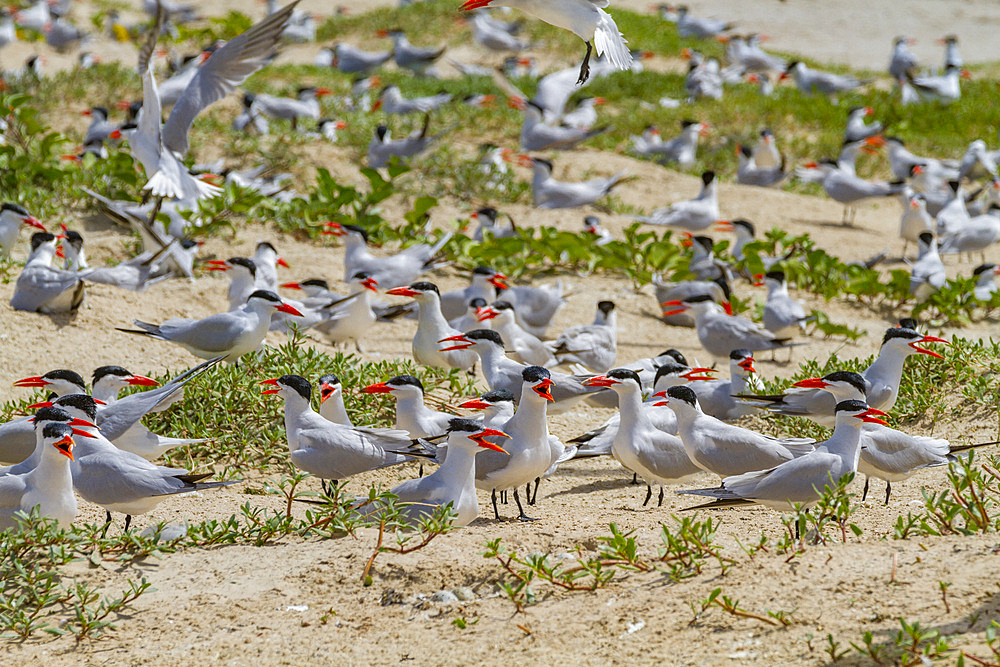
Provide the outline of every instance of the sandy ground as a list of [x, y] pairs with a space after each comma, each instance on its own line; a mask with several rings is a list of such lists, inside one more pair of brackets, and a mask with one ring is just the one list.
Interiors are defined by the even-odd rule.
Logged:
[[[661, 523], [692, 502], [668, 492], [662, 508], [640, 506], [644, 494], [611, 459], [570, 462], [543, 486], [532, 524], [491, 520], [485, 495], [480, 498], [484, 516], [411, 555], [380, 555], [371, 587], [361, 587], [360, 575], [376, 538], [373, 530], [362, 530], [358, 540], [285, 540], [267, 547], [236, 546], [183, 552], [121, 570], [79, 568], [80, 574], [117, 591], [127, 578], [147, 577], [155, 586], [105, 640], [80, 644], [47, 638], [0, 647], [5, 664], [174, 664], [202, 659], [224, 664], [386, 664], [497, 664], [526, 659], [543, 664], [824, 664], [827, 633], [846, 648], [867, 629], [886, 642], [901, 616], [958, 637], [951, 644], [985, 656], [981, 632], [1000, 612], [997, 578], [1000, 549], [996, 536], [892, 540], [896, 517], [921, 508], [921, 488], [944, 489], [943, 470], [926, 471], [896, 486], [889, 507], [882, 507], [880, 482], [854, 518], [865, 532], [857, 543], [812, 548], [791, 561], [772, 553], [748, 559], [736, 542], [750, 543], [764, 530], [776, 541], [782, 530], [777, 514], [760, 508], [720, 513], [719, 540], [737, 564], [724, 575], [712, 564], [700, 575], [676, 584], [658, 574], [632, 574], [599, 592], [560, 595], [538, 585], [543, 601], [520, 615], [496, 590], [500, 567], [480, 557], [486, 540], [498, 537], [520, 553], [593, 551], [610, 521], [635, 532], [643, 552], [653, 557]], [[87, 373], [97, 366], [114, 362], [146, 375], [189, 367], [196, 359], [171, 345], [110, 331], [137, 318], [156, 322], [172, 316], [199, 317], [224, 309], [226, 280], [210, 273], [192, 282], [170, 281], [139, 295], [94, 285], [76, 317], [49, 317], [13, 312], [7, 305], [13, 285], [0, 285], [0, 401], [22, 395], [9, 387], [12, 380], [61, 366]], [[840, 227], [841, 206], [819, 198], [725, 184], [720, 187], [722, 214], [813, 236], [819, 245], [846, 260], [865, 259], [889, 244], [896, 257], [899, 205], [893, 201], [860, 209], [854, 229]], [[700, 362], [710, 363], [691, 330], [665, 327], [647, 314], [658, 310], [650, 286], [635, 292], [627, 281], [608, 277], [562, 275], [571, 296], [554, 323], [553, 332], [592, 319], [595, 300], [610, 297], [620, 310], [620, 363], [647, 357], [673, 345]], [[636, 177], [616, 193], [626, 205], [647, 208], [695, 194], [699, 180], [626, 157], [584, 150], [558, 160], [559, 178], [626, 169]], [[861, 2], [837, 5], [791, 0], [727, 8], [720, 3], [698, 3], [697, 11], [747, 21], [780, 14], [789, 18], [758, 26], [773, 36], [776, 47], [818, 55], [824, 44], [839, 48], [850, 39], [817, 38], [803, 29], [802, 14], [852, 16]], [[254, 226], [230, 238], [210, 238], [203, 252], [223, 257], [251, 253], [257, 239], [270, 239], [292, 266], [280, 279], [341, 278], [342, 250], [332, 243], [322, 248]], [[277, 498], [246, 494], [264, 481], [251, 473], [245, 484], [168, 501], [134, 525], [229, 517], [245, 501], [278, 509]], [[873, 354], [891, 315], [798, 296], [810, 307], [822, 308], [835, 320], [869, 331], [855, 344], [811, 338], [795, 359]], [[946, 29], [965, 36], [992, 6], [986, 2], [954, 3], [913, 2], [928, 11], [918, 35], [923, 43]], [[751, 612], [793, 611], [794, 625], [782, 630], [712, 610], [693, 623], [689, 604], [702, 599], [717, 586]], [[850, 35], [853, 52], [868, 53], [869, 30], [879, 58], [853, 63], [880, 67], [892, 33], [911, 31], [891, 17], [907, 13], [895, 4], [886, 8], [881, 30], [832, 22], [824, 35]], [[122, 236], [98, 215], [81, 214], [71, 225], [84, 231], [92, 264], [122, 255]], [[380, 325], [365, 344], [365, 359], [407, 356], [414, 324]], [[967, 442], [994, 438], [995, 419], [958, 423], [946, 418], [917, 432]], [[584, 211], [543, 212], [521, 205], [506, 208], [523, 225], [547, 224], [577, 230]], [[609, 417], [611, 411], [587, 408], [550, 419], [552, 433], [569, 438]], [[413, 464], [359, 477], [351, 488], [362, 492], [371, 481], [390, 486], [415, 474]], [[447, 197], [433, 215], [440, 224], [468, 213], [465, 206]], [[446, 603], [430, 601], [435, 591], [471, 588], [472, 601]], [[997, 322], [988, 320], [952, 333], [970, 337], [993, 335]], [[771, 363], [761, 354], [759, 373], [787, 377], [795, 366]], [[444, 289], [462, 285], [466, 277], [447, 271], [431, 276]], [[354, 171], [340, 153], [326, 155], [338, 174]], [[601, 215], [615, 234], [630, 222], [623, 216]], [[395, 197], [385, 205], [389, 219], [407, 207]], [[97, 521], [101, 511], [84, 504], [80, 520]], [[952, 263], [948, 272], [967, 274], [977, 262]], [[944, 21], [957, 6], [963, 14], [961, 27]], [[938, 581], [950, 581], [947, 610], [941, 599]], [[763, 298], [763, 291], [739, 285], [740, 293]], [[716, 485], [714, 477], [702, 474], [694, 485]], [[470, 620], [466, 631], [451, 624], [458, 616]]]

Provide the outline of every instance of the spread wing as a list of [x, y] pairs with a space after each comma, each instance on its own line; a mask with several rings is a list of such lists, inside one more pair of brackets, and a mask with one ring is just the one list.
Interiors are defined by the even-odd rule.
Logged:
[[156, 5], [156, 14], [154, 24], [150, 30], [148, 38], [141, 48], [138, 55], [138, 72], [142, 73], [146, 72], [152, 55], [166, 19], [166, 12], [161, 2], [157, 0]]
[[164, 145], [173, 152], [183, 155], [188, 151], [188, 132], [195, 118], [202, 110], [234, 90], [239, 84], [265, 64], [267, 58], [273, 51], [298, 1], [296, 0], [222, 46], [200, 67], [173, 109], [163, 129]]

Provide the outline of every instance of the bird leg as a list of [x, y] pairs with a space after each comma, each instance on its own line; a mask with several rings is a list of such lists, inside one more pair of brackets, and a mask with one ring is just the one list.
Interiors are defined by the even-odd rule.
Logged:
[[637, 473], [636, 474], [634, 471], [633, 476], [631, 483], [632, 485], [636, 485], [638, 484]]
[[885, 504], [887, 507], [888, 505], [891, 492], [891, 482], [887, 481], [886, 485]]
[[418, 472], [418, 477], [422, 478], [423, 476], [423, 464], [422, 461], [419, 465]]
[[102, 531], [101, 535], [102, 539], [105, 537], [108, 529], [112, 523], [112, 516], [110, 511], [106, 510], [106, 522]]
[[291, 120], [291, 128], [293, 131], [297, 131], [297, 116], [293, 116]]
[[652, 495], [652, 491], [651, 487], [648, 483], [647, 486], [647, 493], [645, 499], [643, 503], [643, 507], [645, 507], [648, 503]]
[[500, 519], [497, 504], [497, 495], [495, 487], [492, 491], [491, 498], [493, 507], [495, 514], [495, 518], [498, 522]]
[[587, 48], [584, 59], [581, 65], [577, 86], [578, 85], [585, 83], [588, 79], [590, 75], [590, 71], [589, 62], [593, 48], [590, 41], [585, 41]]
[[865, 485], [864, 483], [862, 498], [862, 502], [864, 502], [866, 498], [869, 489], [870, 477], [866, 475]]
[[124, 529], [123, 533], [127, 533], [132, 519], [131, 515], [127, 514], [126, 517], [125, 522]]
[[534, 521], [538, 519], [530, 517], [525, 514], [519, 498], [518, 491], [517, 487], [515, 487], [513, 493], [514, 499], [517, 504], [519, 511], [519, 517], [518, 517], [520, 521]]
[[662, 486], [660, 486], [659, 494], [658, 498], [658, 502], [657, 506], [662, 508], [662, 504], [664, 496], [664, 490]]
[[147, 223], [147, 227], [152, 227], [161, 208], [163, 197], [159, 195], [156, 200]]
[[[536, 477], [535, 481], [535, 485], [534, 492], [530, 497], [529, 501], [529, 505], [535, 505], [537, 498], [538, 489], [540, 484], [540, 477]], [[530, 488], [530, 482], [529, 485]]]

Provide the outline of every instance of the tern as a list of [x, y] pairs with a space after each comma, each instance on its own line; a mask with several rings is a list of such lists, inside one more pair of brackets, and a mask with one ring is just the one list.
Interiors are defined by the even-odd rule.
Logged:
[[[480, 265], [473, 270], [471, 284], [464, 288], [443, 293], [440, 297], [442, 314], [449, 320], [464, 316], [467, 312], [470, 301], [476, 298], [481, 298], [489, 302], [494, 301], [499, 290], [504, 290], [508, 289], [507, 277], [489, 267]], [[481, 209], [477, 214], [484, 214]], [[497, 214], [494, 209], [493, 214]]]
[[261, 394], [275, 394], [284, 398], [284, 421], [290, 459], [295, 466], [317, 476], [325, 481], [336, 482], [367, 471], [408, 461], [411, 457], [386, 450], [407, 448], [414, 442], [405, 431], [341, 425], [328, 421], [312, 410], [310, 405], [312, 385], [299, 375], [289, 374], [278, 378], [261, 381], [261, 385], [269, 385], [273, 388], [263, 390]]
[[844, 136], [844, 143], [851, 143], [864, 140], [880, 134], [884, 128], [879, 121], [868, 125], [865, 121], [866, 117], [874, 114], [874, 109], [869, 106], [855, 106], [848, 109], [847, 120]]
[[478, 316], [479, 321], [491, 321], [491, 328], [500, 334], [505, 348], [515, 360], [531, 365], [548, 366], [555, 365], [557, 361], [552, 351], [537, 337], [523, 329], [517, 322], [513, 306], [505, 300], [499, 300], [481, 310]]
[[724, 422], [703, 412], [694, 391], [687, 386], [673, 386], [664, 392], [664, 403], [676, 413], [678, 435], [691, 461], [704, 470], [725, 477], [773, 467], [813, 451], [815, 440], [807, 438], [776, 438]]
[[243, 307], [236, 311], [216, 314], [199, 320], [175, 318], [168, 320], [161, 325], [150, 324], [139, 320], [133, 322], [140, 330], [115, 328], [126, 333], [143, 335], [178, 344], [196, 356], [206, 359], [221, 357], [228, 363], [236, 363], [241, 356], [260, 347], [269, 328], [272, 314], [277, 311], [302, 316], [299, 311], [284, 302], [273, 292], [259, 290], [252, 293]]
[[427, 113], [441, 107], [452, 99], [452, 95], [444, 92], [435, 95], [413, 98], [404, 98], [398, 86], [394, 85], [384, 87], [370, 111], [382, 109], [389, 114]]
[[979, 266], [974, 270], [973, 275], [976, 279], [976, 284], [974, 290], [974, 295], [977, 300], [983, 302], [991, 302], [996, 294], [999, 290], [996, 283], [996, 276], [1000, 274], [1000, 265], [990, 263], [986, 263]]
[[31, 239], [32, 249], [23, 269], [16, 282], [10, 305], [15, 310], [52, 314], [56, 313], [75, 312], [80, 306], [84, 297], [84, 284], [82, 280], [86, 272], [68, 271], [52, 267], [51, 262], [56, 253], [56, 236], [46, 232], [36, 232]]
[[38, 441], [39, 429], [51, 423], [59, 423], [70, 427], [72, 434], [90, 438], [90, 433], [79, 428], [83, 426], [92, 427], [97, 426], [92, 422], [85, 419], [78, 419], [73, 417], [65, 410], [58, 407], [50, 406], [40, 408], [30, 417], [23, 418], [31, 441], [27, 454], [19, 463], [0, 467], [0, 477], [11, 475], [22, 475], [29, 472], [37, 466], [43, 455], [44, 445]]
[[44, 232], [48, 232], [38, 219], [32, 216], [21, 206], [10, 202], [0, 205], [0, 257], [9, 257], [18, 237], [22, 225], [33, 227]]
[[934, 229], [934, 221], [927, 211], [927, 202], [923, 197], [911, 194], [906, 197], [906, 201], [900, 221], [899, 236], [904, 240], [903, 257], [905, 257], [910, 243], [918, 243], [920, 234], [925, 233], [931, 233]]
[[628, 369], [616, 368], [603, 375], [597, 375], [587, 380], [584, 384], [595, 387], [610, 387], [619, 397], [620, 424], [615, 435], [611, 451], [613, 457], [627, 469], [642, 478], [647, 483], [647, 493], [643, 506], [648, 503], [652, 495], [652, 486], [660, 486], [658, 505], [662, 505], [663, 485], [682, 480], [700, 472], [700, 468], [690, 459], [680, 438], [657, 428], [650, 419], [643, 407], [641, 382], [637, 373]]
[[886, 413], [870, 407], [862, 401], [844, 401], [836, 405], [836, 425], [829, 439], [816, 444], [815, 450], [769, 469], [745, 473], [724, 478], [719, 488], [684, 491], [679, 493], [707, 496], [716, 500], [697, 507], [725, 507], [755, 503], [776, 509], [789, 510], [797, 506], [811, 506], [821, 497], [824, 488], [837, 484], [844, 476], [857, 472], [862, 428], [865, 423], [886, 424], [880, 417]]
[[805, 334], [806, 323], [810, 318], [806, 313], [802, 305], [788, 294], [784, 271], [770, 271], [765, 274], [764, 279], [768, 292], [763, 311], [762, 322], [767, 330], [779, 337], [789, 338], [799, 332]]
[[691, 16], [687, 5], [676, 6], [676, 19], [678, 34], [682, 37], [692, 37], [700, 39], [706, 39], [713, 38], [735, 27], [735, 23], [709, 18]]
[[696, 198], [675, 203], [668, 206], [654, 210], [650, 216], [639, 216], [634, 219], [645, 223], [682, 229], [694, 232], [706, 229], [719, 221], [720, 216], [718, 203], [716, 175], [714, 171], [706, 171], [701, 175], [702, 185], [702, 190]]
[[649, 126], [641, 136], [632, 136], [633, 145], [632, 150], [640, 156], [656, 158], [661, 164], [676, 162], [682, 168], [689, 168], [695, 164], [698, 142], [700, 137], [707, 136], [709, 132], [709, 126], [705, 123], [692, 120], [682, 120], [681, 125], [681, 133], [677, 136], [665, 141], [660, 138], [660, 133], [655, 127]]
[[299, 118], [308, 118], [318, 122], [322, 111], [320, 101], [321, 97], [331, 94], [331, 89], [306, 86], [298, 89], [294, 98], [271, 96], [273, 95], [259, 94], [255, 95], [251, 110], [264, 116], [290, 121], [292, 130], [297, 130]]
[[746, 393], [750, 387], [749, 381], [755, 370], [753, 365], [754, 359], [751, 351], [744, 349], [732, 350], [729, 357], [730, 380], [717, 379], [694, 383], [690, 386], [697, 396], [700, 407], [706, 414], [723, 421], [732, 421], [744, 416], [760, 412], [760, 409], [736, 400], [733, 396]]
[[579, 144], [594, 137], [607, 132], [610, 128], [606, 126], [594, 129], [581, 129], [563, 124], [557, 125], [547, 124], [544, 120], [544, 109], [536, 103], [530, 100], [519, 107], [525, 112], [520, 137], [521, 149], [527, 151], [539, 151], [551, 149], [568, 150], [574, 148]]
[[411, 44], [402, 30], [395, 29], [393, 30], [379, 30], [377, 36], [391, 38], [394, 44], [393, 53], [393, 59], [400, 68], [408, 69], [419, 75], [434, 75], [433, 63], [442, 56], [447, 47], [419, 47]]
[[[708, 295], [713, 301], [722, 304], [724, 308], [728, 305], [731, 296], [728, 281], [724, 276], [714, 281], [702, 280], [695, 280], [667, 283], [657, 274], [653, 274], [652, 281], [658, 304], [679, 302], [695, 296]], [[680, 310], [666, 305], [661, 311], [668, 314], [663, 314], [660, 319], [666, 324], [693, 328], [695, 324], [694, 318], [687, 309]], [[731, 312], [731, 308], [726, 312]]]
[[421, 126], [402, 139], [393, 140], [388, 126], [381, 124], [376, 128], [375, 133], [368, 146], [367, 161], [369, 167], [378, 168], [386, 166], [394, 156], [404, 162], [408, 158], [416, 156], [427, 150], [442, 136], [454, 127], [449, 126], [440, 132], [432, 135], [428, 134], [430, 115], [425, 115], [424, 120]]
[[328, 233], [345, 238], [345, 280], [349, 280], [351, 276], [360, 271], [367, 271], [383, 290], [410, 284], [422, 273], [437, 267], [439, 260], [437, 256], [451, 238], [451, 233], [444, 234], [434, 245], [422, 244], [414, 244], [393, 255], [382, 257], [376, 257], [370, 253], [367, 247], [368, 233], [360, 227], [333, 222], [326, 224]]
[[[886, 331], [878, 355], [872, 363], [860, 373], [865, 383], [863, 392], [871, 406], [887, 412], [891, 410], [897, 398], [904, 364], [909, 356], [920, 353], [939, 358], [941, 354], [925, 348], [920, 344], [934, 342], [948, 342], [941, 338], [923, 335], [911, 329], [893, 327]], [[738, 398], [752, 401], [778, 414], [806, 417], [824, 426], [833, 426], [833, 412], [836, 402], [829, 394], [809, 384], [799, 384], [782, 394], [766, 396], [742, 395]], [[827, 382], [848, 380], [840, 376], [828, 375], [822, 379]]]
[[606, 372], [613, 367], [617, 353], [617, 319], [615, 303], [604, 300], [597, 303], [597, 312], [592, 324], [575, 326], [563, 331], [556, 340], [546, 344], [558, 365], [578, 364], [595, 373]]
[[41, 456], [36, 466], [27, 472], [0, 476], [0, 531], [16, 525], [15, 516], [18, 512], [28, 514], [37, 507], [40, 516], [53, 519], [63, 528], [68, 528], [76, 517], [77, 507], [70, 465], [74, 458], [74, 446], [73, 429], [68, 424], [49, 421], [43, 427], [39, 421], [36, 430]]
[[[222, 189], [190, 175], [178, 157], [186, 154], [189, 148], [188, 133], [196, 117], [207, 107], [234, 90], [240, 83], [265, 64], [277, 43], [298, 1], [295, 0], [281, 10], [269, 16], [247, 31], [234, 38], [217, 50], [198, 68], [175, 105], [165, 124], [161, 124], [161, 103], [150, 63], [143, 73], [143, 112], [136, 127], [127, 132], [133, 153], [145, 167], [148, 181], [144, 187], [156, 197], [190, 199], [217, 196]], [[154, 41], [159, 32], [159, 24], [150, 34]]]
[[909, 292], [919, 300], [924, 301], [934, 292], [943, 287], [947, 279], [945, 268], [938, 251], [937, 239], [929, 232], [923, 232], [918, 237], [918, 259], [911, 264], [911, 274]]
[[802, 93], [809, 95], [816, 93], [824, 95], [836, 104], [838, 94], [858, 88], [869, 83], [848, 75], [842, 75], [809, 68], [803, 63], [799, 61], [791, 61], [779, 78], [783, 80], [791, 76], [794, 80], [797, 87]]
[[556, 27], [572, 32], [585, 41], [587, 49], [581, 66], [577, 83], [581, 84], [587, 81], [590, 75], [589, 63], [592, 51], [596, 50], [598, 56], [605, 55], [612, 66], [619, 70], [629, 70], [632, 63], [632, 57], [626, 41], [612, 18], [602, 9], [609, 5], [609, 0], [466, 0], [462, 6], [465, 11], [489, 6], [496, 7], [511, 7], [522, 11]]
[[[448, 423], [446, 453], [440, 467], [428, 476], [406, 481], [390, 490], [400, 508], [401, 517], [416, 525], [443, 507], [449, 506], [453, 514], [453, 525], [466, 526], [478, 516], [478, 503], [476, 495], [477, 453], [485, 449], [507, 455], [507, 450], [486, 438], [511, 438], [508, 434], [499, 429], [487, 428], [471, 419], [453, 418]], [[369, 505], [359, 509], [362, 514], [370, 513], [376, 508]]]
[[526, 366], [520, 373], [519, 391], [520, 397], [516, 411], [501, 429], [510, 438], [504, 454], [479, 454], [476, 467], [476, 488], [490, 492], [496, 520], [500, 519], [497, 504], [496, 492], [513, 488], [521, 522], [532, 520], [525, 513], [518, 494], [518, 487], [542, 476], [552, 464], [552, 454], [547, 423], [547, 405], [554, 400], [550, 390], [553, 383], [548, 370], [537, 366]]
[[419, 379], [411, 375], [399, 375], [384, 382], [373, 384], [363, 388], [361, 393], [368, 394], [388, 393], [396, 400], [396, 407], [394, 428], [408, 432], [411, 438], [426, 438], [439, 436], [447, 431], [449, 422], [455, 415], [433, 410], [425, 406], [423, 385]]
[[[375, 323], [377, 318], [372, 308], [372, 295], [377, 293], [379, 284], [368, 272], [360, 271], [352, 276], [349, 282], [352, 292], [347, 296], [333, 301], [321, 310], [322, 319], [314, 325], [315, 329], [324, 335], [332, 344], [346, 344], [353, 341], [360, 352], [360, 343]], [[301, 314], [295, 308], [293, 314]]]
[[415, 299], [419, 306], [417, 327], [412, 343], [413, 358], [420, 363], [428, 366], [448, 369], [452, 368], [469, 369], [475, 365], [476, 354], [459, 347], [450, 350], [442, 349], [439, 343], [442, 339], [449, 339], [461, 333], [450, 326], [441, 311], [439, 289], [432, 283], [421, 281], [407, 286], [395, 288], [387, 291], [389, 295], [410, 297]]
[[918, 64], [918, 60], [909, 47], [916, 41], [913, 39], [908, 39], [904, 37], [896, 37], [893, 42], [893, 50], [888, 70], [891, 77], [895, 80], [903, 79], [917, 71]]
[[785, 160], [782, 156], [778, 165], [770, 167], [761, 167], [755, 161], [753, 151], [744, 145], [739, 145], [736, 150], [739, 162], [737, 172], [737, 182], [744, 185], [750, 185], [762, 187], [774, 187], [780, 185], [789, 175], [785, 168]]
[[332, 64], [342, 72], [350, 74], [361, 74], [366, 76], [392, 58], [392, 51], [386, 51], [368, 52], [348, 44], [341, 43], [333, 46], [332, 51], [333, 55]]
[[663, 306], [673, 306], [673, 310], [664, 313], [664, 315], [671, 315], [684, 310], [690, 310], [695, 320], [695, 328], [702, 346], [713, 356], [727, 358], [733, 349], [747, 349], [751, 351], [771, 350], [791, 346], [786, 338], [778, 337], [746, 318], [729, 314], [708, 295], [700, 295], [687, 298], [683, 301], [664, 302]]
[[319, 415], [331, 422], [347, 426], [354, 425], [346, 410], [343, 397], [343, 389], [339, 378], [332, 374], [327, 374], [320, 377], [317, 382], [320, 393], [320, 404]]
[[759, 133], [758, 142], [753, 149], [752, 156], [758, 168], [769, 168], [776, 167], [783, 162], [782, 156], [776, 147], [774, 133], [768, 128], [762, 128]]
[[609, 193], [627, 172], [622, 171], [608, 178], [597, 178], [582, 182], [566, 182], [556, 180], [553, 176], [553, 162], [544, 159], [521, 156], [518, 162], [523, 166], [529, 166], [533, 169], [532, 186], [532, 196], [534, 206], [541, 209], [570, 208], [592, 204]]
[[961, 79], [969, 79], [970, 75], [968, 71], [957, 66], [949, 65], [941, 75], [931, 76], [909, 77], [908, 82], [922, 100], [949, 103], [956, 101], [961, 97]]
[[230, 312], [241, 309], [246, 303], [249, 297], [257, 288], [255, 287], [257, 272], [257, 266], [253, 259], [242, 257], [232, 257], [226, 260], [208, 260], [205, 267], [206, 271], [224, 271], [229, 273], [230, 283], [227, 294]]

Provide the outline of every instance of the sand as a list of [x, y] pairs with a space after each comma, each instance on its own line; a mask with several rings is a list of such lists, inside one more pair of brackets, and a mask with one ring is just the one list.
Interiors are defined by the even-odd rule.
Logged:
[[[533, 524], [511, 521], [513, 505], [500, 507], [505, 522], [493, 522], [485, 495], [480, 495], [481, 518], [408, 556], [384, 554], [377, 559], [372, 587], [361, 586], [361, 572], [375, 542], [375, 530], [363, 529], [356, 540], [286, 539], [266, 547], [239, 546], [188, 550], [119, 570], [78, 568], [81, 575], [117, 591], [127, 578], [146, 577], [154, 586], [104, 640], [80, 643], [44, 637], [0, 648], [4, 663], [171, 665], [195, 660], [229, 664], [387, 664], [498, 664], [524, 660], [542, 664], [826, 664], [827, 633], [845, 649], [870, 629], [880, 642], [891, 638], [900, 616], [957, 637], [951, 644], [984, 657], [983, 629], [1000, 611], [996, 572], [1000, 547], [996, 536], [893, 540], [892, 527], [899, 515], [921, 510], [921, 492], [945, 489], [943, 470], [930, 470], [896, 486], [888, 508], [881, 505], [881, 482], [853, 518], [865, 533], [848, 544], [811, 547], [791, 561], [772, 552], [750, 558], [739, 549], [765, 531], [774, 543], [782, 532], [778, 514], [761, 508], [718, 513], [719, 541], [736, 564], [725, 575], [712, 563], [699, 575], [676, 584], [658, 573], [631, 573], [597, 592], [566, 594], [538, 585], [540, 602], [519, 613], [497, 590], [500, 566], [481, 557], [486, 542], [497, 537], [520, 553], [594, 551], [609, 522], [636, 533], [642, 553], [654, 557], [661, 521], [673, 526], [671, 515], [692, 504], [669, 488], [662, 508], [641, 506], [644, 493], [611, 459], [570, 462], [542, 486]], [[111, 331], [135, 318], [156, 322], [172, 316], [201, 317], [225, 308], [225, 279], [210, 273], [191, 282], [169, 281], [139, 295], [94, 285], [76, 317], [48, 317], [10, 311], [11, 283], [0, 286], [0, 400], [23, 396], [9, 381], [61, 366], [87, 373], [100, 364], [115, 363], [147, 375], [186, 368], [197, 360], [175, 346]], [[723, 183], [719, 190], [723, 217], [743, 216], [764, 227], [811, 234], [819, 246], [846, 260], [864, 260], [887, 245], [897, 258], [902, 244], [894, 239], [901, 209], [894, 200], [861, 208], [854, 228], [840, 226], [841, 206], [824, 199]], [[735, 17], [774, 36], [775, 47], [878, 68], [892, 34], [912, 31], [892, 17], [907, 14], [895, 4], [862, 30], [849, 21], [830, 21], [824, 41], [803, 29], [802, 14], [853, 17], [862, 3], [789, 2], [726, 7], [721, 3], [698, 3], [698, 12]], [[673, 346], [702, 363], [711, 364], [691, 330], [665, 327], [649, 315], [658, 309], [649, 285], [636, 292], [624, 278], [563, 274], [570, 297], [551, 330], [591, 320], [596, 299], [611, 298], [618, 306], [622, 333], [618, 360], [624, 364]], [[617, 192], [624, 204], [646, 209], [696, 193], [699, 180], [628, 157], [583, 150], [559, 157], [556, 176], [568, 178], [627, 169], [635, 178]], [[342, 249], [331, 241], [318, 246], [257, 226], [208, 240], [202, 252], [222, 257], [251, 253], [258, 238], [272, 241], [292, 267], [279, 273], [282, 281], [322, 276], [341, 286]], [[282, 501], [246, 492], [260, 489], [265, 479], [249, 470], [246, 482], [226, 489], [169, 500], [133, 525], [229, 517], [245, 502], [278, 509]], [[894, 314], [798, 295], [806, 304], [869, 333], [856, 343], [811, 337], [795, 359], [871, 355]], [[942, 31], [943, 19], [958, 5], [964, 18], [947, 29], [969, 37], [968, 56], [975, 54], [972, 29], [991, 5], [985, 2], [956, 3], [943, 1], [912, 3], [927, 16], [911, 30], [925, 43]], [[794, 623], [785, 630], [712, 610], [695, 620], [689, 607], [718, 587], [750, 612], [791, 611]], [[84, 231], [92, 264], [122, 255], [122, 235], [99, 216], [79, 213], [71, 225]], [[961, 422], [947, 416], [933, 424], [921, 424], [915, 432], [967, 442], [993, 439], [997, 427], [993, 417]], [[374, 360], [408, 355], [413, 322], [377, 328], [362, 357]], [[576, 230], [585, 211], [546, 212], [517, 205], [504, 207], [522, 226], [549, 225]], [[605, 420], [611, 411], [587, 408], [550, 419], [552, 433], [567, 439]], [[415, 475], [414, 464], [359, 477], [349, 488], [361, 493], [371, 481], [388, 486]], [[439, 225], [468, 214], [468, 206], [449, 196], [433, 214]], [[475, 599], [465, 602], [432, 602], [435, 591], [469, 587]], [[786, 377], [796, 366], [769, 362], [765, 353], [757, 364], [761, 375]], [[991, 336], [997, 323], [990, 319], [944, 335]], [[465, 276], [449, 270], [431, 276], [444, 290], [464, 284]], [[354, 172], [343, 152], [324, 153], [340, 176]], [[841, 60], [839, 53], [868, 53], [869, 37], [879, 49], [872, 61]], [[624, 215], [599, 214], [616, 235], [630, 222]], [[968, 274], [976, 262], [950, 260], [949, 275]], [[397, 196], [384, 205], [389, 220], [408, 208]], [[80, 520], [98, 521], [101, 511], [83, 502]], [[762, 299], [764, 291], [740, 285], [740, 293]], [[702, 474], [692, 486], [715, 485], [718, 479]], [[938, 582], [951, 582], [945, 609]], [[459, 616], [469, 620], [464, 631], [451, 623]]]

